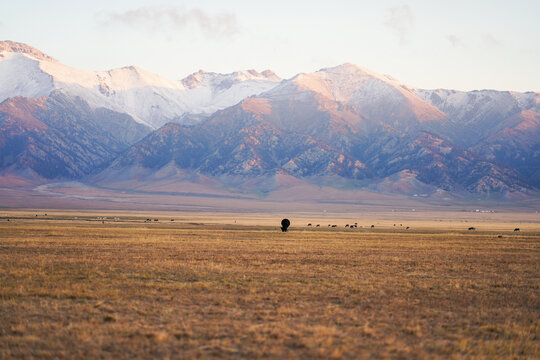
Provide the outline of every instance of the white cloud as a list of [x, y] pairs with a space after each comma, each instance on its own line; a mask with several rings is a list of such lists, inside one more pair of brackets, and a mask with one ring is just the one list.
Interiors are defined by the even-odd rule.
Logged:
[[220, 13], [213, 16], [198, 8], [186, 9], [166, 7], [144, 7], [127, 11], [120, 13], [103, 13], [99, 15], [102, 25], [109, 26], [119, 24], [134, 27], [145, 27], [154, 31], [172, 28], [176, 30], [181, 29], [192, 23], [197, 25], [206, 35], [213, 36], [223, 36], [235, 34], [238, 30], [235, 15], [228, 13]]
[[446, 40], [454, 47], [466, 47], [464, 41], [460, 38], [455, 35], [451, 34], [446, 36]]
[[409, 38], [409, 34], [412, 29], [414, 25], [414, 17], [412, 11], [408, 5], [404, 4], [404, 5], [392, 7], [387, 10], [387, 18], [385, 22], [385, 26], [391, 29], [402, 44], [408, 43]]
[[483, 36], [482, 41], [483, 39], [484, 44], [493, 47], [497, 47], [502, 46], [502, 43], [492, 35], [488, 33], [484, 33]]

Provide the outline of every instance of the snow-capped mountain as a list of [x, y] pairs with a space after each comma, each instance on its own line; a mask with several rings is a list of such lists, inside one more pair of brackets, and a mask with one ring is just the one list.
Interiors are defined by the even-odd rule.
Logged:
[[0, 102], [10, 97], [18, 96], [33, 98], [49, 95], [53, 90], [59, 90], [70, 96], [79, 96], [93, 108], [103, 107], [114, 111], [127, 113], [137, 121], [156, 129], [168, 122], [180, 122], [192, 115], [203, 117], [223, 108], [234, 105], [246, 97], [264, 92], [279, 84], [281, 79], [269, 70], [259, 73], [253, 70], [227, 74], [207, 73], [200, 71], [180, 81], [169, 80], [134, 66], [106, 71], [93, 72], [69, 67], [25, 44], [6, 41], [0, 43]]
[[412, 191], [429, 188], [431, 193], [450, 192], [498, 193], [525, 192], [532, 187], [513, 170], [486, 159], [448, 139], [444, 133], [434, 133], [430, 130], [450, 120], [449, 116], [440, 109], [417, 96], [415, 90], [389, 77], [379, 75], [351, 64], [346, 64], [309, 74], [300, 74], [257, 96], [247, 98], [237, 105], [217, 112], [207, 119], [193, 126], [170, 125], [156, 131], [116, 159], [99, 180], [114, 178], [115, 174], [132, 173], [134, 168], [158, 169], [175, 167], [214, 177], [274, 177], [283, 173], [310, 182], [347, 180], [352, 184], [380, 183], [384, 185], [374, 187], [388, 189], [396, 174], [408, 174], [407, 178], [413, 186]]
[[[399, 126], [405, 125], [404, 117], [407, 117], [409, 121], [418, 122], [437, 120], [444, 118], [445, 114], [441, 111], [416, 95], [414, 89], [387, 75], [381, 75], [354, 64], [347, 63], [336, 67], [322, 69], [314, 73], [308, 74], [300, 74], [293, 78], [289, 84], [282, 84], [283, 87], [292, 85], [300, 89], [304, 89], [316, 94], [321, 98], [325, 98], [339, 103], [346, 104], [354, 108], [370, 119], [389, 122], [389, 117], [396, 118], [396, 111], [403, 111], [397, 116], [401, 117]], [[281, 90], [276, 88], [276, 92]]]
[[89, 179], [107, 186], [127, 177], [132, 181], [155, 181], [161, 177], [176, 174], [166, 180], [170, 184], [179, 180], [178, 174], [183, 174], [182, 183], [202, 181], [229, 189], [266, 194], [280, 187], [298, 183], [390, 192], [432, 194], [473, 193], [505, 195], [535, 193], [540, 187], [540, 93], [520, 93], [488, 90], [465, 92], [444, 89], [426, 90], [413, 88], [387, 75], [381, 75], [353, 64], [345, 64], [311, 73], [302, 73], [284, 81], [270, 71], [259, 73], [253, 70], [222, 74], [200, 71], [178, 81], [168, 80], [133, 66], [102, 72], [89, 72], [68, 67], [36, 49], [17, 43], [0, 41], [0, 129], [0, 173], [30, 171], [43, 178]]
[[522, 93], [504, 91], [486, 90], [465, 92], [461, 91], [440, 89], [434, 90], [415, 89], [415, 93], [420, 97], [445, 113], [447, 118], [441, 125], [445, 127], [445, 133], [453, 141], [463, 146], [473, 146], [479, 143], [500, 131], [513, 126], [520, 122], [517, 116], [523, 111], [531, 111], [540, 114], [540, 94], [532, 92]]

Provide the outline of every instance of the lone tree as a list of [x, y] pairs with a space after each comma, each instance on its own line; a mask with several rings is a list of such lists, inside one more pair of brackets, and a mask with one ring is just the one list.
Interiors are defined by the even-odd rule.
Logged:
[[288, 227], [290, 226], [290, 221], [286, 218], [282, 220], [281, 223], [282, 226], [281, 227], [282, 232], [286, 232]]

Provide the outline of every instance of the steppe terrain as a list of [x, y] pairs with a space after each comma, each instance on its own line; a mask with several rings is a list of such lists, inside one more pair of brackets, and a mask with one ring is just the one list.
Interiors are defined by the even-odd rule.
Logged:
[[[540, 358], [540, 221], [537, 213], [436, 212], [322, 213], [272, 214], [202, 213], [41, 210], [0, 210], [0, 358], [259, 358], [464, 358], [497, 359]], [[291, 230], [284, 234], [277, 229], [283, 214], [291, 219]], [[358, 229], [344, 227], [357, 221]]]

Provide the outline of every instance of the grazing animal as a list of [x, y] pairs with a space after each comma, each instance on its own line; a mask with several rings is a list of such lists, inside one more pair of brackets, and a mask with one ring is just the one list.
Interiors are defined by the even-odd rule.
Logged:
[[407, 225], [406, 230], [410, 229], [409, 225], [408, 227]]
[[515, 227], [514, 232], [520, 231], [520, 228], [516, 228]]
[[502, 238], [503, 236], [502, 235], [498, 235], [498, 238]]
[[349, 224], [346, 224], [345, 227], [349, 227]]
[[330, 227], [335, 228], [337, 227], [337, 225], [333, 225]]
[[474, 227], [469, 227], [468, 229], [469, 231], [473, 231], [477, 229]]
[[307, 226], [310, 227], [313, 225], [310, 223], [308, 223]]
[[170, 220], [171, 222], [175, 220], [173, 219]]
[[288, 227], [290, 226], [290, 222], [289, 219], [285, 219], [287, 218], [283, 219], [282, 218], [281, 224], [281, 228], [282, 232], [286, 232]]
[[317, 224], [316, 227], [320, 227], [320, 224]]
[[371, 224], [371, 228], [374, 228], [376, 226], [372, 225]]
[[160, 221], [158, 219], [154, 219], [155, 222]]

